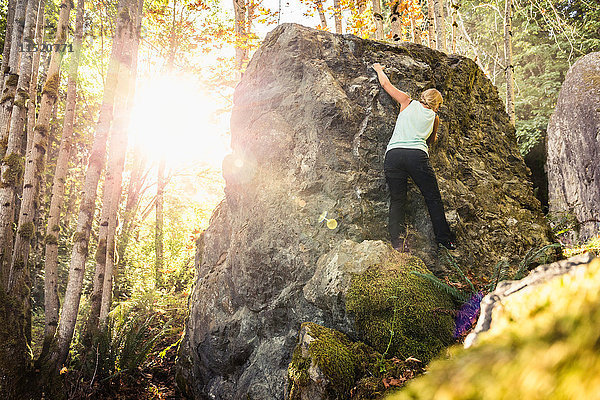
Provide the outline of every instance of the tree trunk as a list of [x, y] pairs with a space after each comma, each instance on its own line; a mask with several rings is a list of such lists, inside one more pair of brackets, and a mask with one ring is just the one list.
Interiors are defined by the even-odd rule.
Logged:
[[322, 0], [316, 0], [315, 2], [317, 10], [318, 11], [321, 23], [321, 29], [326, 29], [327, 27], [327, 23], [324, 11]]
[[505, 66], [506, 92], [506, 108], [511, 123], [514, 127], [516, 121], [515, 112], [514, 74], [513, 56], [512, 49], [512, 0], [505, 0], [505, 10], [504, 33]]
[[[8, 281], [7, 290], [3, 284], [0, 288], [0, 314], [2, 318], [0, 324], [4, 325], [0, 330], [0, 398], [22, 398], [18, 393], [26, 391], [24, 384], [17, 382], [29, 373], [32, 361], [29, 351], [31, 339], [31, 313], [29, 272], [26, 263], [13, 265], [8, 270]], [[7, 154], [2, 167], [2, 179], [0, 187], [0, 198], [2, 202], [2, 223], [9, 223], [8, 230], [11, 234], [9, 238], [3, 237], [5, 248], [6, 263], [10, 262], [9, 256], [12, 243], [12, 226], [14, 219], [14, 205], [16, 188], [20, 184], [22, 168], [22, 148], [27, 100], [32, 63], [32, 53], [26, 53], [21, 56], [20, 67], [21, 73], [18, 77], [17, 88], [17, 97], [14, 102], [14, 110], [11, 116], [11, 130], [8, 137]], [[27, 41], [33, 41], [35, 37], [35, 25], [39, 0], [31, 0], [27, 7], [23, 34]], [[25, 234], [24, 228], [20, 227], [19, 235]], [[30, 237], [33, 232], [33, 226], [28, 231]]]
[[394, 42], [398, 42], [402, 41], [402, 17], [400, 13], [402, 2], [402, 0], [396, 0], [391, 6], [391, 10], [390, 23], [392, 34], [392, 39]]
[[236, 42], [235, 47], [235, 67], [238, 72], [242, 70], [248, 57], [247, 38], [246, 25], [246, 0], [233, 0], [235, 20], [234, 30]]
[[422, 34], [420, 25], [417, 24], [414, 16], [415, 15], [411, 16], [411, 36], [412, 42], [418, 44], [422, 44]]
[[[133, 166], [128, 187], [127, 199], [124, 212], [120, 237], [117, 248], [118, 261], [117, 270], [120, 270], [127, 264], [126, 257], [127, 248], [133, 228], [139, 205], [141, 190], [144, 184], [147, 174], [142, 175], [146, 164], [145, 160], [138, 148], [140, 146], [136, 146], [133, 159]], [[112, 275], [117, 276], [117, 271]]]
[[[3, 246], [6, 262], [10, 264], [8, 280], [8, 289], [9, 295], [17, 277], [13, 275], [12, 250], [13, 226], [16, 208], [16, 196], [21, 186], [23, 174], [23, 146], [25, 135], [25, 123], [33, 58], [33, 52], [24, 52], [21, 56], [17, 86], [10, 123], [6, 153], [1, 170], [2, 174], [0, 188], [0, 218], [4, 229], [0, 232], [0, 236], [4, 240]], [[34, 42], [37, 13], [40, 0], [31, 0], [27, 8], [23, 35], [25, 42]], [[25, 265], [18, 264], [17, 268], [19, 273], [24, 269]], [[33, 235], [33, 226], [24, 234]]]
[[436, 40], [437, 50], [447, 51], [446, 40], [445, 20], [444, 16], [444, 12], [445, 0], [434, 0], [434, 8], [435, 24]]
[[25, 22], [25, 16], [28, 4], [28, 0], [16, 0], [13, 22], [11, 31], [10, 46], [9, 54], [12, 56], [7, 59], [7, 65], [4, 70], [4, 78], [2, 96], [0, 100], [0, 159], [4, 158], [7, 148], [7, 144], [11, 119], [11, 115], [19, 76], [19, 70], [21, 51], [21, 47], [23, 44], [23, 34]]
[[79, 61], [83, 36], [84, 0], [78, 0], [75, 27], [75, 34], [73, 46], [74, 51], [71, 57], [67, 87], [67, 94], [62, 136], [55, 168], [46, 234], [45, 265], [45, 324], [43, 353], [47, 351], [56, 331], [59, 314], [59, 301], [57, 285], [58, 245], [60, 227], [59, 223], [62, 205], [64, 200], [65, 184], [69, 159], [71, 154], [74, 121], [76, 112], [77, 92], [77, 81]]
[[[105, 269], [101, 301], [101, 305], [99, 323], [100, 327], [105, 326], [112, 298], [113, 273], [115, 257], [115, 241], [118, 211], [122, 193], [122, 175], [124, 169], [128, 138], [127, 138], [130, 116], [135, 94], [135, 87], [137, 72], [137, 59], [139, 44], [139, 34], [130, 37], [126, 44], [125, 53], [129, 53], [130, 63], [123, 68], [119, 80], [119, 85], [121, 89], [116, 106], [115, 119], [111, 141], [111, 154], [113, 161], [112, 166], [109, 170], [114, 178], [112, 183], [110, 203], [112, 208], [108, 220], [108, 230], [106, 238], [106, 244]], [[139, 0], [135, 15], [134, 32], [139, 32], [141, 25], [143, 4], [143, 0]], [[113, 154], [112, 148], [116, 149]]]
[[334, 6], [334, 14], [335, 30], [337, 34], [342, 34], [342, 16], [341, 9], [340, 0], [333, 0]]
[[452, 28], [451, 49], [451, 53], [456, 53], [456, 45], [458, 33], [458, 30], [457, 15], [460, 4], [457, 0], [452, 0], [451, 5], [452, 13], [451, 18], [452, 16]]
[[375, 35], [375, 40], [382, 40], [384, 35], [383, 26], [383, 18], [381, 6], [381, 0], [373, 0], [373, 14], [376, 28]]
[[120, 0], [118, 8], [117, 29], [113, 42], [110, 62], [104, 89], [103, 100], [96, 128], [95, 136], [87, 168], [78, 218], [77, 227], [73, 239], [73, 245], [69, 270], [69, 275], [56, 338], [56, 346], [50, 357], [49, 364], [50, 368], [57, 369], [65, 362], [74, 331], [79, 307], [92, 222], [95, 210], [95, 203], [99, 179], [105, 164], [107, 137], [113, 117], [114, 100], [120, 63], [124, 62], [121, 58], [121, 47], [123, 39], [130, 16], [128, 0]]
[[436, 28], [435, 23], [434, 0], [427, 0], [428, 12], [428, 17], [427, 15], [428, 23], [428, 43], [429, 47], [433, 49], [436, 48]]
[[2, 76], [2, 86], [4, 83], [4, 74], [7, 74], [8, 62], [10, 56], [12, 33], [12, 28], [14, 21], [15, 12], [16, 0], [8, 0], [8, 10], [6, 20], [5, 39], [2, 57], [1, 69], [0, 69]]
[[155, 238], [156, 259], [155, 260], [155, 276], [156, 288], [160, 283], [160, 274], [164, 265], [164, 258], [163, 243], [164, 235], [163, 231], [164, 223], [164, 211], [163, 213], [164, 203], [165, 173], [166, 161], [164, 157], [160, 161], [158, 169], [157, 190], [156, 203], [155, 201], [156, 213]]
[[[27, 265], [31, 242], [35, 228], [33, 222], [35, 211], [38, 207], [39, 178], [44, 172], [45, 155], [47, 148], [48, 134], [50, 130], [50, 120], [54, 106], [58, 97], [58, 92], [60, 80], [60, 64], [64, 53], [57, 51], [53, 51], [47, 76], [42, 93], [39, 116], [34, 131], [33, 143], [30, 150], [26, 157], [22, 200], [11, 266], [11, 284], [13, 281], [12, 277], [21, 275], [23, 268]], [[70, 0], [65, 0], [61, 4], [55, 44], [66, 42], [71, 4]], [[14, 110], [12, 116], [16, 115]], [[14, 128], [11, 123], [11, 130]]]
[[[34, 129], [36, 120], [37, 91], [40, 60], [41, 52], [35, 52], [33, 58], [32, 74], [31, 77], [29, 91], [29, 99], [27, 115], [27, 152], [29, 151], [33, 142]], [[42, 43], [43, 39], [43, 28], [45, 19], [44, 16], [45, 0], [41, 0], [39, 5], [36, 26], [36, 43]]]
[[[4, 185], [5, 181], [12, 186], [20, 181], [22, 160], [19, 155], [10, 156], [13, 158], [5, 158], [8, 151], [9, 130], [11, 121], [11, 114], [14, 102], [15, 93], [19, 78], [18, 72], [19, 68], [20, 45], [22, 41], [27, 4], [27, 0], [17, 0], [14, 12], [14, 21], [12, 25], [10, 54], [13, 55], [7, 61], [4, 77], [2, 97], [0, 101], [0, 159], [1, 163], [0, 178], [0, 187]], [[9, 272], [12, 253], [13, 229], [14, 216], [13, 201], [0, 204], [0, 282], [6, 290], [8, 286]], [[11, 169], [7, 176], [3, 173]]]

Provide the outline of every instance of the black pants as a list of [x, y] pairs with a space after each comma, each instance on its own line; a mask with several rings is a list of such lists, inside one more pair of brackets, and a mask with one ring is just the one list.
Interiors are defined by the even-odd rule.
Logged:
[[429, 162], [428, 154], [421, 150], [396, 148], [389, 150], [386, 154], [384, 164], [386, 180], [390, 191], [389, 230], [392, 246], [398, 247], [400, 238], [405, 232], [405, 211], [407, 195], [407, 179], [409, 175], [420, 190], [425, 200], [432, 223], [436, 241], [444, 244], [453, 239], [446, 219], [436, 176]]

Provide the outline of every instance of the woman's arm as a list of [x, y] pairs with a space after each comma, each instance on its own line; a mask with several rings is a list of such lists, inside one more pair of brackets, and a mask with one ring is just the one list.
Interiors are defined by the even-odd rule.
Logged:
[[427, 145], [430, 146], [437, 141], [437, 132], [439, 125], [439, 118], [436, 114], [433, 127], [432, 132], [426, 141]]
[[378, 79], [381, 85], [386, 92], [401, 105], [401, 112], [409, 104], [411, 100], [410, 96], [396, 88], [389, 80], [389, 79], [383, 71], [383, 66], [378, 63], [373, 64], [373, 68], [377, 73]]

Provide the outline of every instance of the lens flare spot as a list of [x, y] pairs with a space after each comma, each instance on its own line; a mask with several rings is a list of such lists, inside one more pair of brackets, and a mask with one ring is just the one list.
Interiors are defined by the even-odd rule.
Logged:
[[326, 224], [328, 228], [332, 230], [337, 228], [338, 224], [336, 220], [334, 219], [327, 219], [327, 224]]
[[236, 159], [234, 163], [235, 167], [240, 168], [244, 165], [244, 164], [243, 160], [242, 160], [238, 158], [239, 159]]

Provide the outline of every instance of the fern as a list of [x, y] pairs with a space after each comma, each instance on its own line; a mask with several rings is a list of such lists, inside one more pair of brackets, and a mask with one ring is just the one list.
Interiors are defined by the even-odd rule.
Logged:
[[546, 245], [537, 250], [537, 251], [533, 248], [528, 251], [522, 261], [520, 262], [519, 267], [513, 278], [514, 280], [518, 280], [523, 278], [528, 271], [528, 267], [534, 262], [543, 254], [545, 255], [545, 253], [548, 249], [553, 248], [560, 247], [561, 245], [557, 243]]
[[445, 282], [441, 280], [434, 275], [430, 273], [423, 273], [416, 271], [411, 271], [411, 274], [418, 276], [427, 280], [431, 282], [435, 287], [449, 295], [460, 302], [465, 302], [469, 296], [463, 293], [454, 287], [450, 286]]
[[493, 275], [492, 277], [493, 281], [488, 285], [487, 290], [489, 292], [495, 290], [499, 282], [507, 279], [508, 275], [508, 269], [509, 263], [505, 260], [500, 260], [494, 267], [493, 271]]
[[456, 262], [454, 258], [450, 253], [449, 250], [444, 247], [442, 247], [444, 252], [445, 257], [449, 264], [457, 271], [460, 276], [469, 286], [471, 290], [471, 293], [476, 293], [476, 290], [474, 286], [470, 280], [463, 272], [459, 266]]

